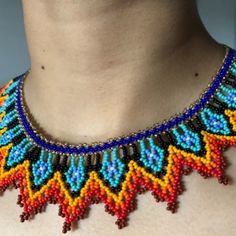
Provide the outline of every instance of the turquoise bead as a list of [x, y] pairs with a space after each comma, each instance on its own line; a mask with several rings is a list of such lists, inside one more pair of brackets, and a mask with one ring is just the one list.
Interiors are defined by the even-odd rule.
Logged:
[[103, 175], [105, 179], [109, 181], [109, 182], [112, 187], [116, 187], [119, 185], [120, 179], [124, 171], [125, 165], [118, 157], [117, 154], [117, 148], [112, 148], [111, 155], [111, 160], [109, 160], [109, 155], [108, 151], [105, 150], [103, 153], [103, 161], [102, 166], [100, 171]]
[[217, 95], [217, 97], [228, 105], [228, 107], [232, 108], [236, 108], [236, 89], [234, 88], [230, 88], [223, 85], [220, 86], [220, 91], [218, 91], [216, 95]]
[[24, 139], [17, 145], [12, 147], [10, 150], [7, 161], [7, 166], [11, 167], [15, 164], [17, 164], [24, 160], [27, 150], [34, 144], [26, 139]]
[[234, 75], [236, 75], [236, 63], [235, 61], [232, 65], [231, 69], [230, 67], [230, 72]]
[[9, 85], [7, 89], [6, 88], [2, 94], [5, 95], [9, 93], [12, 89], [16, 88], [16, 87], [18, 83], [18, 81], [14, 81], [16, 82], [13, 82]]
[[190, 149], [195, 152], [200, 151], [201, 147], [199, 135], [198, 134], [193, 132], [189, 130], [188, 129], [185, 124], [180, 124], [179, 127], [182, 131], [182, 133], [179, 132], [177, 128], [174, 128], [173, 130], [173, 134], [175, 135], [177, 142], [177, 144], [181, 146], [182, 148], [186, 149]]
[[4, 133], [0, 138], [0, 146], [6, 145], [12, 141], [12, 139], [21, 133], [22, 133], [22, 131], [20, 125], [16, 125], [18, 126], [13, 127], [15, 128], [9, 129], [5, 132]]
[[47, 159], [45, 162], [45, 153], [44, 149], [41, 149], [40, 157], [38, 161], [34, 164], [32, 166], [32, 171], [34, 179], [34, 184], [37, 185], [37, 186], [42, 184], [53, 172], [52, 158], [53, 156], [51, 152], [47, 153]]
[[11, 94], [4, 102], [1, 106], [0, 109], [0, 113], [4, 112], [6, 109], [8, 107], [14, 103], [15, 99], [15, 95], [13, 94]]
[[155, 145], [152, 137], [149, 137], [148, 139], [149, 147], [146, 147], [144, 140], [140, 140], [138, 141], [140, 146], [140, 153], [141, 155], [140, 160], [143, 162], [144, 166], [148, 168], [149, 166], [153, 171], [158, 172], [160, 172], [162, 168], [164, 156], [164, 150], [159, 147], [156, 145]]
[[218, 114], [213, 112], [212, 110], [208, 108], [204, 108], [200, 115], [204, 125], [205, 125], [206, 129], [207, 130], [212, 132], [221, 134], [226, 135], [230, 134], [230, 129], [228, 128], [228, 124], [226, 120], [222, 114]]
[[1, 122], [0, 123], [0, 129], [2, 129], [6, 127], [9, 123], [15, 119], [16, 119], [16, 115], [15, 110], [14, 110], [10, 112], [3, 117]]
[[85, 180], [85, 175], [84, 160], [83, 156], [79, 156], [78, 167], [76, 163], [76, 158], [73, 154], [73, 156], [71, 156], [71, 162], [70, 166], [68, 170], [65, 174], [66, 178], [66, 180], [69, 184], [71, 188], [72, 191], [77, 192], [82, 186], [82, 184]]

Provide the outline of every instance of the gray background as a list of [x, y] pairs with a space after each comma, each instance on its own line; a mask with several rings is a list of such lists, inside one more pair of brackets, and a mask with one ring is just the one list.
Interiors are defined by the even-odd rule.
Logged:
[[[2, 85], [10, 79], [25, 72], [30, 66], [30, 60], [26, 42], [22, 17], [22, 13], [21, 0], [0, 0], [0, 86]], [[199, 13], [209, 33], [218, 41], [226, 44], [236, 49], [236, 0], [198, 0]]]

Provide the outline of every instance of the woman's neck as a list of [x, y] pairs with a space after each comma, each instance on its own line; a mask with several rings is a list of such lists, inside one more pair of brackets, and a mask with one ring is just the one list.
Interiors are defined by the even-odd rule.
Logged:
[[130, 70], [126, 75], [130, 78], [134, 74], [137, 79], [137, 74], [143, 73], [155, 64], [155, 67], [162, 68], [162, 64], [168, 62], [170, 54], [172, 54], [186, 46], [186, 42], [192, 41], [194, 36], [199, 33], [200, 23], [193, 1], [186, 1], [180, 0], [175, 3], [167, 1], [155, 1], [151, 0], [145, 1], [120, 1], [116, 0], [100, 1], [90, 1], [75, 0], [61, 1], [56, 0], [48, 1], [44, 0], [42, 1], [23, 1], [25, 26], [32, 65], [32, 73], [44, 80], [60, 80], [64, 81], [65, 77], [74, 83], [89, 82], [87, 83], [98, 81], [103, 82], [108, 79], [116, 83], [123, 71]]
[[[31, 1], [23, 0], [24, 21], [31, 63], [31, 72], [26, 80], [25, 87], [25, 95], [26, 101], [33, 114], [46, 130], [54, 136], [61, 137], [68, 141], [92, 141], [105, 139], [111, 136], [115, 136], [153, 124], [154, 120], [162, 119], [175, 111], [174, 99], [175, 93], [183, 92], [182, 87], [190, 85], [196, 73], [201, 75], [198, 79], [210, 76], [222, 59], [223, 50], [209, 35], [201, 23], [196, 8], [195, 1], [155, 1], [151, 0], [145, 1], [136, 0], [128, 1], [113, 0], [103, 1], [93, 1], [71, 0], [65, 1], [53, 0]], [[195, 96], [207, 82], [206, 78], [203, 82], [198, 81], [199, 91], [190, 96]], [[168, 93], [168, 87], [174, 93], [172, 98]], [[178, 95], [184, 99], [188, 102], [188, 96]], [[148, 111], [153, 111], [152, 115], [147, 115]], [[165, 107], [160, 104], [165, 100]], [[69, 132], [73, 130], [73, 135]]]

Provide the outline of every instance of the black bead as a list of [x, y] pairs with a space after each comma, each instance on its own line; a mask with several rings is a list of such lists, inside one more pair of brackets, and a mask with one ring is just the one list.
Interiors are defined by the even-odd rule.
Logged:
[[200, 117], [198, 116], [197, 115], [194, 119], [194, 124], [196, 125], [197, 129], [202, 129], [200, 130], [204, 129], [205, 126], [204, 125], [202, 122]]
[[87, 171], [91, 171], [93, 169], [92, 162], [92, 158], [91, 154], [88, 154], [87, 157], [87, 162], [85, 168]]
[[166, 175], [167, 172], [166, 169], [162, 169], [161, 172], [161, 173], [163, 176]]
[[6, 113], [8, 113], [14, 110], [15, 108], [15, 104], [13, 103], [5, 109]]
[[163, 141], [163, 143], [164, 149], [168, 148], [168, 147], [170, 144], [170, 142], [174, 142], [174, 140], [169, 137], [168, 138], [168, 133], [166, 132], [161, 134], [160, 135], [160, 136]]
[[14, 145], [15, 145], [19, 144], [22, 140], [26, 138], [25, 134], [24, 133], [20, 133], [20, 134], [13, 138], [12, 141]]
[[39, 158], [40, 153], [41, 151], [41, 147], [35, 146], [29, 150], [26, 154], [26, 159], [30, 160], [31, 163], [35, 163]]
[[99, 171], [101, 167], [101, 157], [100, 153], [96, 153], [95, 156], [95, 162], [93, 168], [94, 170]]
[[10, 129], [11, 129], [18, 125], [19, 123], [17, 119], [16, 118], [14, 119], [10, 122], [7, 124], [7, 128]]
[[154, 137], [156, 141], [158, 146], [161, 148], [165, 149], [167, 146], [165, 142], [163, 140], [161, 136], [161, 134], [156, 134]]
[[64, 155], [62, 158], [61, 165], [60, 163], [61, 167], [61, 171], [63, 172], [66, 172], [68, 169], [67, 163], [68, 159], [68, 155]]
[[130, 145], [132, 152], [132, 154], [135, 156], [138, 152], [138, 151], [137, 147], [135, 143], [133, 143]]
[[192, 120], [187, 120], [185, 124], [186, 124], [186, 126], [194, 132], [197, 132], [198, 130], [196, 126], [194, 124]]
[[126, 146], [121, 146], [122, 153], [121, 154], [121, 158], [123, 162], [123, 163], [128, 164], [128, 163], [130, 160], [130, 156], [128, 155], [128, 151]]
[[173, 132], [166, 131], [165, 134], [168, 140], [168, 143], [175, 143], [176, 141], [175, 142], [175, 138], [172, 133]]
[[9, 90], [7, 94], [10, 96], [11, 95], [15, 92], [15, 87], [13, 88], [10, 90]]
[[56, 155], [55, 162], [53, 162], [53, 166], [55, 170], [59, 170], [60, 172], [60, 154], [57, 153]]
[[98, 176], [101, 180], [103, 178], [103, 174], [100, 172], [98, 172]]

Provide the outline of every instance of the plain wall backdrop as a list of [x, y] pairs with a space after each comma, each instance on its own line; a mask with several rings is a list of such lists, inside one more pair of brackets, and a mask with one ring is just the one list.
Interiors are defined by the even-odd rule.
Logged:
[[[30, 60], [25, 35], [23, 22], [21, 0], [0, 0], [0, 86], [4, 84], [10, 79], [25, 72], [30, 66]], [[226, 44], [236, 49], [236, 0], [198, 0], [199, 12], [203, 22], [211, 35], [218, 41]]]

